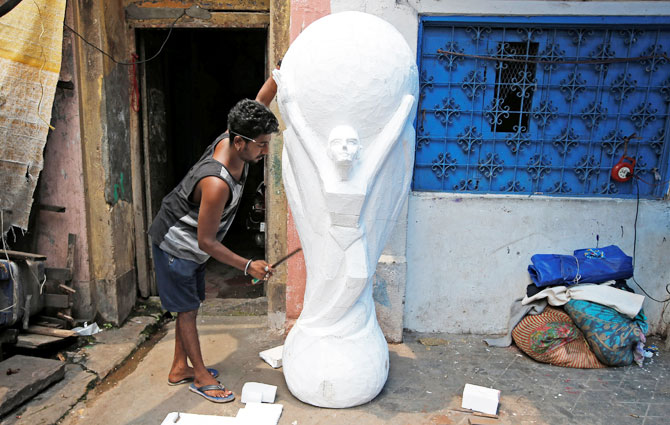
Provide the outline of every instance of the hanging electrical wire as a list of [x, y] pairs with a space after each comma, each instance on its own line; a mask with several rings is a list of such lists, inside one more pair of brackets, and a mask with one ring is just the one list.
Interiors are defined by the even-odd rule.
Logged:
[[38, 72], [38, 78], [40, 86], [41, 92], [40, 97], [37, 108], [37, 115], [41, 121], [49, 127], [52, 131], [56, 129], [42, 116], [41, 111], [42, 103], [44, 99], [44, 85], [42, 81], [42, 73], [46, 64], [47, 60], [42, 43], [42, 38], [45, 32], [44, 22], [42, 16], [42, 12], [39, 6], [35, 0], [33, 2], [38, 11], [38, 15], [40, 19], [41, 31], [37, 41], [40, 48], [40, 57], [42, 60], [42, 62]]
[[173, 21], [169, 27], [168, 33], [165, 39], [161, 45], [159, 49], [154, 55], [147, 59], [141, 61], [137, 61], [133, 58], [132, 62], [124, 62], [116, 60], [112, 55], [106, 52], [89, 41], [83, 36], [76, 31], [64, 22], [63, 25], [74, 34], [84, 41], [84, 43], [92, 47], [100, 52], [112, 60], [115, 64], [123, 65], [134, 66], [138, 64], [142, 64], [150, 61], [156, 58], [162, 51], [170, 37], [171, 34], [176, 24], [182, 17], [186, 15], [186, 9], [182, 9], [181, 14]]

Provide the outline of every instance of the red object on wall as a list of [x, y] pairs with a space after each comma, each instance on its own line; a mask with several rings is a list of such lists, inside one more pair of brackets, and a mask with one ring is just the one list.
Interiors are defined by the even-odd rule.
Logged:
[[624, 155], [623, 155], [621, 159], [614, 165], [612, 169], [611, 174], [612, 179], [618, 182], [624, 182], [628, 181], [633, 177], [634, 167], [636, 162], [634, 158]]

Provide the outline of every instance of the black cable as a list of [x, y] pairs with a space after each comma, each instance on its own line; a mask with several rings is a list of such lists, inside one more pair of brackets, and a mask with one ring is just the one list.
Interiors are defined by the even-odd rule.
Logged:
[[8, 13], [22, 1], [23, 0], [7, 0], [1, 5], [0, 6], [0, 17], [1, 17]]
[[109, 54], [93, 44], [87, 40], [80, 34], [64, 22], [63, 25], [72, 32], [84, 41], [84, 42], [100, 52], [104, 55], [108, 57], [115, 63], [121, 65], [131, 65], [142, 64], [150, 61], [156, 58], [162, 51], [167, 42], [170, 37], [172, 31], [177, 22], [186, 14], [186, 9], [183, 9], [181, 14], [173, 21], [169, 28], [169, 31], [165, 39], [156, 54], [149, 58], [141, 61], [131, 62], [122, 62], [118, 61], [113, 57]]
[[634, 175], [634, 178], [648, 185], [653, 186], [666, 185], [664, 184], [670, 183], [670, 180], [668, 180], [661, 182], [649, 182], [643, 179], [636, 175]]
[[[635, 267], [636, 252], [637, 234], [637, 226], [639, 210], [640, 200], [639, 182], [637, 178], [635, 179], [637, 191], [636, 211], [634, 223], [634, 238], [633, 255], [632, 262], [633, 270]], [[664, 300], [658, 300], [649, 295], [643, 287], [638, 283], [633, 274], [632, 279], [634, 282], [642, 291], [646, 296], [654, 301], [661, 303], [665, 303], [670, 301], [670, 297]], [[665, 288], [666, 292], [670, 295], [670, 283], [668, 283]]]

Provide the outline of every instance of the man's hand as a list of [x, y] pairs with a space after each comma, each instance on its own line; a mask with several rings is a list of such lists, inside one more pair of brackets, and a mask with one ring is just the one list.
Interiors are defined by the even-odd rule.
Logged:
[[274, 271], [270, 264], [263, 260], [256, 260], [252, 261], [248, 268], [247, 273], [252, 276], [252, 277], [261, 281], [264, 280], [268, 280], [272, 275]]
[[282, 80], [282, 74], [280, 70], [272, 70], [272, 78], [273, 78], [277, 87], [279, 99], [285, 103], [291, 101], [290, 94], [288, 88]]

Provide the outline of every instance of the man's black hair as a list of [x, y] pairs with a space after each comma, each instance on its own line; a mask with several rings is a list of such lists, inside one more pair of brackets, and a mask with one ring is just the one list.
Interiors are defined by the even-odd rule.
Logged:
[[277, 119], [270, 109], [255, 100], [243, 99], [236, 104], [230, 111], [228, 115], [228, 128], [231, 133], [236, 133], [230, 137], [231, 144], [235, 135], [241, 135], [252, 139], [262, 134], [269, 134], [278, 131], [279, 125]]

